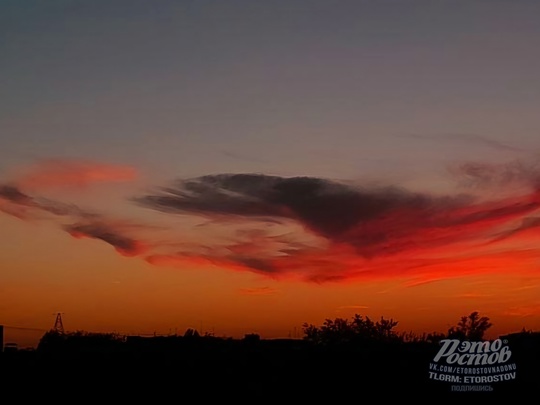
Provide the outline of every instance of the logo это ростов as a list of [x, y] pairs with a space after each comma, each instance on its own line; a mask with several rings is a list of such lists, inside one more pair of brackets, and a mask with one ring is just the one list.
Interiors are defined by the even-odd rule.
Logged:
[[508, 362], [512, 355], [510, 348], [500, 339], [489, 341], [461, 341], [457, 339], [444, 339], [440, 341], [441, 347], [430, 364], [429, 378], [433, 380], [461, 384], [451, 386], [451, 391], [493, 391], [493, 387], [489, 385], [472, 385], [475, 384], [485, 384], [516, 379], [516, 365]]

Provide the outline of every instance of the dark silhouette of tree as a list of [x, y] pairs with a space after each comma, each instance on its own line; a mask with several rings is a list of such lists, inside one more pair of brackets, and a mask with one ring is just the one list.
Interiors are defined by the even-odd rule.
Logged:
[[184, 338], [199, 338], [200, 336], [199, 332], [197, 330], [190, 328], [189, 328], [185, 331], [184, 336]]
[[449, 328], [447, 338], [452, 338], [475, 341], [480, 341], [484, 339], [484, 334], [492, 325], [488, 317], [480, 317], [479, 312], [474, 310], [470, 315], [461, 317], [461, 319], [457, 325]]
[[355, 335], [365, 339], [369, 339], [381, 341], [386, 341], [395, 340], [398, 338], [398, 334], [393, 329], [397, 326], [398, 322], [391, 319], [385, 319], [381, 317], [380, 321], [374, 322], [368, 317], [363, 318], [361, 315], [355, 314], [352, 321], [353, 330]]
[[447, 337], [444, 333], [436, 332], [431, 332], [433, 333], [429, 333], [425, 336], [425, 340], [428, 344], [429, 343], [439, 344], [439, 342]]
[[321, 334], [320, 329], [312, 324], [304, 323], [303, 325], [303, 329], [304, 335], [303, 339], [314, 343], [320, 343], [321, 341]]
[[50, 330], [45, 333], [41, 338], [36, 349], [40, 351], [45, 351], [57, 349], [61, 345], [65, 342], [66, 336], [59, 332], [54, 330]]
[[247, 343], [256, 343], [260, 342], [261, 339], [259, 334], [255, 333], [250, 333], [244, 335], [243, 341]]
[[355, 314], [351, 320], [342, 318], [326, 319], [320, 327], [307, 323], [303, 323], [304, 340], [317, 344], [331, 345], [354, 342], [367, 341], [396, 341], [401, 339], [394, 329], [398, 322], [391, 319], [384, 319], [383, 317], [378, 321], [374, 322], [370, 318]]
[[115, 333], [101, 333], [82, 331], [66, 332], [62, 332], [54, 330], [50, 330], [43, 335], [38, 344], [37, 350], [42, 352], [62, 350], [65, 351], [112, 351], [118, 349], [124, 340], [123, 336]]

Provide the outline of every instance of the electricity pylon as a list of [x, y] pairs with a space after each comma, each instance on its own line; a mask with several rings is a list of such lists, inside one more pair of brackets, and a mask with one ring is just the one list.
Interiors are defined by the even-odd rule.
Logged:
[[56, 318], [53, 330], [58, 333], [62, 334], [64, 333], [64, 329], [61, 314], [63, 314], [59, 312], [57, 313], [56, 314]]

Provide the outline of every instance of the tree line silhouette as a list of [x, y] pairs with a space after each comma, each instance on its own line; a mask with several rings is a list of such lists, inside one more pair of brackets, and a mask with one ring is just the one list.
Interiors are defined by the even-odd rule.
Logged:
[[[88, 391], [88, 382], [121, 386], [127, 391], [143, 386], [154, 387], [174, 377], [175, 384], [190, 389], [202, 381], [238, 396], [239, 392], [252, 395], [271, 392], [284, 395], [290, 391], [312, 393], [317, 400], [316, 387], [332, 390], [361, 385], [367, 387], [383, 382], [401, 395], [447, 395], [449, 385], [428, 379], [428, 366], [437, 352], [443, 339], [484, 340], [486, 331], [492, 326], [489, 318], [475, 311], [463, 317], [444, 333], [436, 332], [418, 335], [396, 331], [397, 321], [382, 317], [376, 320], [357, 314], [350, 318], [325, 319], [320, 325], [304, 323], [302, 339], [263, 339], [256, 333], [246, 334], [243, 338], [219, 337], [209, 333], [202, 334], [191, 328], [181, 335], [157, 336], [148, 337], [81, 331], [70, 332], [51, 330], [42, 335], [36, 350], [12, 354], [4, 353], [0, 356], [0, 372], [8, 371], [12, 379], [23, 381], [41, 381], [45, 378], [64, 378]], [[540, 361], [540, 333], [524, 330], [506, 337], [511, 343], [513, 360], [518, 364], [519, 380], [500, 386], [508, 392], [518, 389], [522, 392], [535, 389], [540, 376], [538, 372]], [[130, 385], [122, 386], [118, 379], [119, 374]]]
[[[387, 319], [382, 316], [377, 320], [373, 320], [369, 317], [356, 314], [350, 319], [338, 317], [333, 319], [327, 319], [319, 326], [308, 323], [302, 325], [303, 336], [301, 340], [313, 346], [329, 347], [340, 345], [359, 345], [371, 343], [414, 343], [437, 344], [444, 339], [455, 339], [475, 341], [485, 340], [485, 334], [492, 325], [489, 317], [480, 315], [478, 311], [474, 311], [467, 315], [461, 317], [459, 321], [448, 329], [446, 333], [438, 332], [425, 333], [420, 335], [409, 332], [398, 332], [396, 328], [399, 322], [392, 319]], [[100, 333], [83, 331], [65, 332], [50, 330], [42, 336], [37, 347], [37, 351], [49, 351], [61, 348], [67, 350], [85, 347], [92, 347], [107, 350], [120, 350], [125, 343], [141, 342], [149, 339], [164, 345], [172, 339], [186, 343], [196, 341], [229, 341], [237, 340], [229, 337], [217, 337], [210, 333], [200, 334], [196, 329], [188, 328], [183, 335], [166, 336], [147, 338], [142, 338], [138, 336], [126, 336], [116, 333]], [[251, 333], [246, 335], [240, 341], [246, 343], [260, 342], [261, 338], [258, 334]], [[524, 329], [520, 333], [533, 333]]]
[[405, 332], [398, 333], [395, 329], [399, 322], [381, 317], [378, 321], [356, 314], [350, 320], [344, 318], [326, 319], [321, 326], [303, 323], [304, 339], [316, 344], [331, 345], [349, 343], [359, 343], [368, 341], [385, 342], [421, 342], [436, 343], [445, 338], [478, 341], [483, 340], [486, 332], [492, 325], [488, 317], [480, 315], [478, 311], [474, 311], [467, 316], [463, 316], [457, 324], [449, 328], [446, 334], [435, 332], [421, 335]]

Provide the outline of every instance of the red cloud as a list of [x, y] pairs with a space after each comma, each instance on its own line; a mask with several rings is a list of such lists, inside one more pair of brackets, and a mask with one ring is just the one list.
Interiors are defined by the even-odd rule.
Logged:
[[100, 240], [112, 246], [117, 252], [123, 256], [132, 257], [139, 256], [147, 251], [148, 247], [144, 243], [129, 236], [125, 235], [124, 227], [120, 224], [108, 223], [103, 220], [100, 221], [90, 222], [65, 226], [64, 229], [73, 237], [79, 239], [84, 238], [88, 238]]
[[[295, 249], [287, 249], [286, 238], [266, 237], [259, 233], [248, 242], [242, 241], [217, 248], [151, 256], [146, 259], [150, 264], [162, 266], [181, 267], [197, 265], [213, 265], [233, 270], [251, 271], [274, 278], [297, 278], [317, 282], [367, 280], [398, 278], [403, 279], [406, 286], [414, 286], [446, 279], [481, 274], [506, 273], [512, 271], [523, 275], [533, 271], [530, 263], [540, 257], [540, 250], [526, 248], [522, 243], [540, 239], [540, 233], [535, 232], [539, 221], [527, 220], [520, 224], [521, 219], [538, 208], [535, 193], [518, 198], [505, 199], [498, 202], [484, 203], [440, 211], [423, 217], [412, 210], [388, 212], [385, 217], [372, 219], [373, 224], [359, 223], [341, 236], [340, 241], [330, 240], [318, 246], [307, 246], [297, 245]], [[382, 235], [385, 239], [377, 240], [376, 235]]]
[[531, 306], [516, 307], [508, 308], [507, 310], [503, 311], [503, 315], [505, 315], [513, 317], [517, 317], [519, 318], [533, 316], [539, 314], [540, 314], [540, 305], [529, 305]]
[[273, 276], [273, 273], [267, 273], [252, 266], [230, 258], [217, 256], [207, 256], [185, 253], [177, 253], [175, 254], [155, 254], [147, 256], [144, 260], [149, 264], [161, 267], [189, 268], [205, 266], [214, 266], [235, 271], [249, 271], [264, 274], [268, 276]]
[[21, 188], [70, 187], [84, 187], [94, 183], [131, 181], [137, 177], [136, 170], [132, 167], [128, 166], [108, 164], [85, 161], [67, 160], [55, 159], [42, 161], [29, 169], [20, 177], [17, 183]]
[[263, 295], [273, 295], [277, 293], [277, 290], [266, 286], [267, 287], [249, 288], [243, 288], [239, 290], [240, 294], [245, 295], [254, 295], [258, 296]]
[[[69, 204], [29, 195], [14, 186], [0, 186], [0, 210], [24, 219], [34, 213], [47, 215], [64, 224], [62, 228], [75, 237], [86, 237], [104, 241], [124, 256], [139, 256], [151, 265], [183, 268], [197, 266], [214, 266], [236, 271], [248, 271], [274, 278], [296, 278], [319, 283], [333, 281], [399, 278], [409, 287], [445, 279], [480, 274], [515, 272], [522, 275], [536, 271], [535, 263], [540, 259], [540, 250], [535, 247], [540, 237], [540, 194], [535, 185], [522, 194], [485, 201], [463, 195], [442, 197], [416, 193], [394, 187], [372, 189], [352, 186], [318, 178], [285, 178], [261, 175], [214, 175], [180, 182], [157, 193], [133, 199], [146, 208], [173, 215], [201, 215], [214, 220], [206, 230], [226, 219], [229, 238], [219, 243], [212, 237], [205, 246], [188, 239], [181, 242], [173, 239], [142, 243], [151, 239], [138, 231], [146, 232], [148, 228], [111, 220]], [[27, 182], [39, 184], [87, 184], [97, 181], [128, 179], [133, 173], [113, 166], [49, 161], [42, 170], [26, 177]]]
[[28, 220], [33, 219], [33, 215], [29, 213], [29, 208], [22, 205], [16, 204], [9, 201], [4, 200], [0, 197], [0, 211], [6, 214], [22, 220]]

